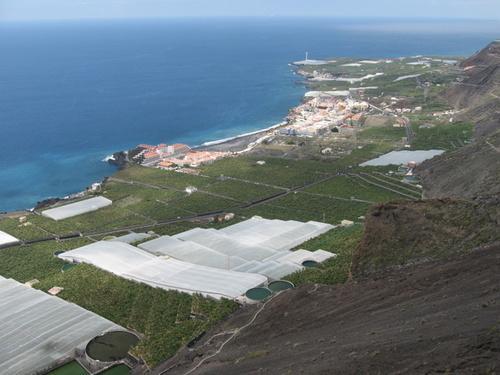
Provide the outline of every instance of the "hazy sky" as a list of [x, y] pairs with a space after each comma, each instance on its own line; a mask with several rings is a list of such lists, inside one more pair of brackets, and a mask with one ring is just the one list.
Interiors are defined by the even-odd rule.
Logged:
[[220, 16], [300, 16], [375, 17], [423, 17], [446, 18], [500, 18], [500, 0], [185, 0], [184, 0], [0, 0], [0, 20], [62, 19], [93, 18], [176, 17], [191, 16], [195, 17]]

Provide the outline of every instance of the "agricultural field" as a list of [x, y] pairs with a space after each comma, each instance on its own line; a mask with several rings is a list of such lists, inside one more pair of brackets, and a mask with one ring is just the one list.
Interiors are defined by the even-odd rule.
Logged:
[[90, 243], [88, 239], [80, 238], [76, 239], [61, 241], [51, 241], [43, 242], [26, 246], [17, 246], [0, 250], [0, 276], [14, 279], [22, 283], [35, 279], [42, 280], [45, 278], [61, 273], [62, 267], [65, 263], [54, 255], [57, 252], [70, 250]]
[[377, 142], [387, 142], [392, 143], [397, 142], [401, 142], [403, 137], [406, 137], [406, 132], [404, 128], [394, 128], [392, 125], [380, 127], [368, 127], [361, 130], [358, 135], [358, 140], [369, 140]]
[[412, 123], [413, 130], [416, 135], [412, 143], [412, 149], [418, 150], [427, 149], [441, 149], [449, 151], [462, 147], [466, 144], [471, 142], [473, 135], [473, 124], [467, 123], [451, 123], [437, 124], [428, 128], [421, 128], [420, 126], [430, 122], [425, 122], [426, 118], [416, 118]]
[[[32, 240], [47, 237], [51, 235], [37, 227], [33, 225], [29, 222], [21, 223], [18, 219], [8, 218], [0, 220], [0, 230], [6, 232], [19, 239], [24, 240]], [[29, 218], [28, 214], [26, 217]]]
[[214, 182], [214, 179], [202, 176], [198, 176], [156, 169], [137, 166], [131, 166], [117, 172], [112, 178], [129, 181], [135, 181], [146, 184], [184, 191], [186, 187], [194, 186], [200, 189]]
[[[260, 159], [249, 157], [240, 157], [238, 158], [230, 158], [224, 159], [210, 165], [202, 167], [203, 173], [210, 176], [215, 177], [223, 176], [269, 185], [276, 188], [292, 188], [301, 186], [321, 179], [335, 171], [335, 166], [329, 163], [307, 160], [291, 160], [279, 158], [268, 158]], [[264, 166], [256, 163], [260, 160], [265, 161]]]
[[234, 311], [237, 307], [236, 303], [228, 300], [217, 301], [199, 296], [164, 290], [126, 280], [88, 265], [80, 265], [62, 273], [55, 273], [43, 279], [36, 287], [45, 291], [56, 285], [65, 288], [58, 296], [96, 313], [114, 322], [137, 332], [143, 336], [139, 344], [132, 350], [134, 354], [144, 359], [149, 366], [154, 366], [162, 360], [171, 356], [183, 345]]
[[345, 219], [357, 221], [359, 216], [363, 216], [370, 206], [369, 203], [338, 199], [313, 195], [301, 192], [295, 192], [283, 197], [261, 205], [237, 211], [239, 215], [249, 218], [255, 215], [271, 219], [306, 221], [319, 221], [332, 224], [336, 224]]
[[354, 199], [363, 200], [375, 203], [383, 202], [393, 200], [401, 199], [402, 197], [396, 193], [369, 184], [361, 180], [351, 176], [339, 176], [319, 184], [305, 190], [306, 193], [311, 193], [337, 197], [347, 199]]
[[250, 202], [269, 197], [284, 191], [283, 189], [274, 188], [269, 186], [262, 185], [239, 181], [235, 180], [227, 179], [210, 185], [206, 190], [211, 193], [222, 195], [235, 199], [241, 202]]
[[70, 250], [90, 243], [87, 239], [81, 238], [64, 241], [51, 241], [25, 246], [20, 246], [4, 249], [0, 253], [0, 275], [25, 283], [36, 278], [41, 282], [34, 287], [46, 291], [56, 285], [65, 289], [58, 296], [66, 300], [77, 304], [114, 322], [137, 332], [144, 337], [134, 351], [150, 365], [155, 365], [161, 360], [174, 354], [178, 348], [236, 309], [237, 305], [229, 300], [219, 301], [155, 288], [123, 279], [88, 265], [79, 265], [63, 272], [62, 268], [65, 263], [54, 255], [57, 252]]

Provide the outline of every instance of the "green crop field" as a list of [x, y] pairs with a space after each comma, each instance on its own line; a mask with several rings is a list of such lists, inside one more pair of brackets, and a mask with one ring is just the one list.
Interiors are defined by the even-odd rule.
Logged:
[[232, 312], [236, 307], [235, 303], [226, 300], [220, 301], [155, 288], [123, 279], [88, 265], [79, 265], [64, 272], [60, 271], [65, 263], [54, 255], [55, 252], [70, 250], [88, 244], [88, 240], [82, 238], [57, 242], [51, 241], [25, 246], [21, 246], [4, 249], [0, 252], [0, 275], [22, 282], [38, 279], [40, 283], [34, 286], [45, 291], [54, 286], [64, 287], [64, 291], [58, 296], [79, 305], [125, 327], [132, 329], [145, 336], [134, 350], [136, 354], [146, 360], [149, 365], [153, 365], [175, 353], [178, 348], [209, 327]]
[[52, 275], [60, 273], [64, 262], [53, 255], [59, 251], [67, 251], [87, 244], [91, 241], [79, 238], [79, 239], [68, 240], [59, 242], [51, 241], [34, 244], [27, 246], [18, 246], [0, 250], [0, 275], [6, 278], [12, 278], [23, 283], [35, 279], [41, 280]]
[[400, 199], [403, 198], [399, 195], [390, 191], [368, 184], [359, 179], [348, 176], [339, 176], [319, 184], [305, 190], [305, 192], [328, 195], [338, 197], [349, 199], [353, 198], [373, 202], [383, 202], [396, 199]]
[[233, 180], [227, 180], [221, 181], [213, 184], [205, 190], [209, 192], [226, 196], [242, 202], [250, 202], [277, 194], [285, 190], [252, 183]]
[[258, 206], [237, 211], [239, 215], [249, 218], [255, 215], [271, 219], [306, 221], [319, 221], [334, 224], [338, 224], [342, 219], [354, 220], [358, 220], [358, 217], [364, 215], [370, 205], [369, 203], [335, 199], [327, 197], [317, 196], [305, 193], [297, 192]]
[[[21, 223], [16, 219], [5, 218], [5, 219], [0, 220], [0, 230], [6, 232], [15, 237], [21, 240], [30, 240], [42, 238], [49, 236], [49, 234], [37, 227], [32, 224], [31, 222]], [[30, 215], [26, 215], [26, 218], [32, 217]]]
[[412, 144], [412, 149], [434, 149], [453, 150], [463, 146], [471, 141], [473, 134], [473, 125], [469, 123], [462, 123], [442, 124], [429, 128], [419, 128], [426, 121], [414, 121], [413, 129], [416, 134], [416, 136]]
[[277, 158], [264, 158], [265, 164], [261, 165], [256, 164], [260, 159], [249, 157], [241, 157], [237, 158], [227, 158], [202, 168], [203, 173], [215, 177], [224, 176], [266, 184], [283, 188], [291, 188], [301, 186], [322, 179], [327, 175], [335, 171], [335, 165], [324, 162], [305, 160], [293, 160]]
[[187, 294], [164, 290], [126, 280], [88, 265], [79, 265], [64, 273], [59, 272], [45, 278], [37, 287], [43, 290], [47, 290], [56, 285], [65, 289], [58, 295], [68, 301], [75, 303], [116, 323], [140, 333], [145, 336], [134, 349], [133, 353], [144, 359], [148, 365], [153, 366], [157, 364], [162, 360], [171, 356], [183, 345], [235, 310], [237, 306], [234, 302], [226, 300], [217, 301], [199, 296], [191, 296]]

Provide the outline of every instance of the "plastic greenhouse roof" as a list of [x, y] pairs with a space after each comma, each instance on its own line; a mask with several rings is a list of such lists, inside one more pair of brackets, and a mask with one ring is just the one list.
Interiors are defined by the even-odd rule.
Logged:
[[0, 231], [0, 246], [11, 244], [19, 242], [20, 241], [16, 238], [2, 231]]
[[176, 290], [192, 294], [197, 293], [219, 299], [223, 297], [228, 298], [236, 298], [244, 294], [247, 290], [261, 285], [267, 282], [267, 278], [263, 275], [237, 272], [190, 263], [171, 258], [161, 258], [133, 246], [124, 243], [112, 241], [101, 241], [70, 251], [60, 254], [59, 258], [70, 261], [87, 263], [125, 278], [168, 290]]
[[103, 208], [112, 204], [112, 201], [104, 197], [101, 196], [92, 198], [65, 205], [42, 211], [42, 215], [57, 221], [76, 216]]
[[75, 349], [84, 349], [90, 340], [109, 331], [118, 330], [126, 331], [124, 328], [76, 305], [34, 289], [25, 286], [13, 280], [0, 278], [0, 374], [28, 374], [37, 373], [55, 366], [58, 361], [73, 356]]
[[300, 252], [291, 252], [290, 250], [310, 239], [332, 229], [332, 225], [316, 222], [303, 223], [295, 221], [269, 220], [257, 217], [219, 230], [211, 229], [195, 228], [172, 237], [165, 236], [144, 243], [138, 246], [154, 255], [167, 256], [195, 264], [249, 273], [257, 273], [272, 279], [277, 279], [302, 269], [302, 262], [304, 258], [321, 262], [335, 255], [329, 252], [315, 253], [304, 250]]

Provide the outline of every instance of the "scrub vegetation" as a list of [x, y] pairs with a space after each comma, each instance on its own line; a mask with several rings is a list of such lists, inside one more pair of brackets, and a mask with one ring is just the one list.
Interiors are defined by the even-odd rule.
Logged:
[[290, 275], [287, 279], [292, 282], [297, 286], [308, 283], [335, 284], [344, 283], [348, 280], [354, 251], [359, 244], [363, 235], [363, 225], [359, 224], [349, 227], [333, 229], [319, 237], [311, 240], [300, 246], [300, 248], [312, 251], [322, 249], [336, 254], [338, 256], [327, 261], [315, 268], [308, 268]]

